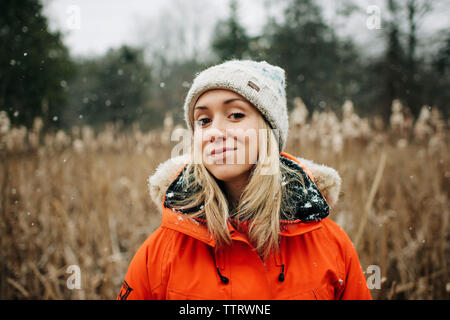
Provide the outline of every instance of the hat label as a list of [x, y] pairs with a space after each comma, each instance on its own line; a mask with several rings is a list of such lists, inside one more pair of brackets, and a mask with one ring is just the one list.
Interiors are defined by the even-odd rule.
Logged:
[[248, 81], [248, 86], [249, 86], [259, 92], [260, 90], [260, 89], [256, 84], [251, 81]]

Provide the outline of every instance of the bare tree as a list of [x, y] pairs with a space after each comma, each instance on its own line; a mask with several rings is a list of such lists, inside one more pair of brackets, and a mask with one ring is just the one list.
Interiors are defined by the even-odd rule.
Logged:
[[178, 61], [191, 60], [203, 61], [208, 59], [210, 54], [209, 43], [212, 31], [216, 22], [222, 14], [216, 4], [203, 0], [184, 1], [178, 0], [169, 0], [158, 14], [158, 15], [152, 19], [141, 22], [136, 28], [141, 36], [140, 42], [146, 48], [148, 59], [158, 67], [162, 67], [167, 63]]

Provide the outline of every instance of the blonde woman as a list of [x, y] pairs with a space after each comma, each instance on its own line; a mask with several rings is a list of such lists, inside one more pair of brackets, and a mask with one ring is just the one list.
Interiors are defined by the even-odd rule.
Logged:
[[117, 299], [371, 299], [356, 251], [347, 235], [338, 225], [328, 218], [329, 209], [337, 202], [341, 180], [336, 170], [283, 152], [288, 132], [288, 116], [286, 102], [284, 70], [268, 63], [245, 60], [231, 60], [207, 69], [197, 75], [186, 97], [184, 108], [186, 124], [193, 134], [190, 154], [167, 160], [159, 166], [149, 181], [151, 197], [162, 207], [162, 223], [140, 247], [132, 260]]

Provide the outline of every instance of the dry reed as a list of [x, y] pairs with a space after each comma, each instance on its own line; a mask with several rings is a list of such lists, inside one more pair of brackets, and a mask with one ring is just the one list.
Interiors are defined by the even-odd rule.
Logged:
[[[0, 233], [0, 299], [112, 299], [116, 296], [130, 260], [139, 246], [160, 223], [159, 212], [148, 196], [146, 180], [159, 163], [167, 159], [175, 142], [170, 143], [168, 132], [174, 128], [171, 118], [165, 120], [165, 132], [142, 132], [137, 126], [127, 133], [121, 133], [113, 124], [97, 135], [88, 127], [73, 129], [71, 133], [59, 132], [53, 135], [41, 135], [42, 122], [37, 120], [31, 130], [12, 128], [5, 113], [0, 113]], [[450, 294], [449, 263], [449, 216], [448, 197], [450, 174], [447, 127], [439, 114], [426, 107], [414, 125], [402, 123], [407, 117], [401, 117], [402, 108], [395, 104], [391, 127], [385, 128], [380, 119], [362, 119], [354, 113], [352, 101], [345, 102], [342, 121], [331, 112], [315, 113], [307, 120], [308, 112], [301, 100], [296, 100], [297, 110], [291, 116], [291, 129], [286, 151], [333, 167], [341, 174], [343, 182], [340, 201], [330, 214], [347, 232], [357, 248], [364, 271], [370, 265], [379, 265], [382, 277], [381, 289], [372, 289], [372, 297], [382, 299], [448, 299]], [[67, 268], [71, 265], [79, 265], [81, 273], [81, 289], [69, 289]]]

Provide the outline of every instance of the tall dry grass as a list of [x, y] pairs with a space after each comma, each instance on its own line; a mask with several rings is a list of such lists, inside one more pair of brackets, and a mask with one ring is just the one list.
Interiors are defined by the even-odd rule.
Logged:
[[[131, 258], [139, 246], [160, 223], [159, 212], [148, 196], [146, 180], [159, 163], [170, 157], [170, 152], [175, 143], [169, 141], [174, 122], [168, 117], [163, 132], [141, 132], [136, 126], [130, 133], [121, 133], [113, 124], [97, 135], [89, 127], [75, 128], [69, 133], [59, 132], [53, 135], [42, 135], [42, 122], [37, 119], [32, 130], [11, 127], [5, 113], [0, 113], [0, 234], [0, 299], [115, 299]], [[351, 101], [344, 103], [342, 120], [330, 112], [314, 113], [310, 119], [303, 103], [297, 98], [296, 108], [291, 115], [291, 127], [286, 152], [336, 168], [343, 179], [341, 198], [329, 216], [346, 230], [358, 250], [363, 271], [370, 265], [380, 266], [382, 280], [381, 288], [372, 290], [373, 297], [383, 299], [442, 299], [450, 297], [449, 258], [449, 218], [448, 195], [450, 180], [448, 125], [434, 108], [424, 107], [423, 115], [413, 122], [404, 114], [397, 102], [393, 103], [393, 117], [386, 127], [379, 118], [362, 119], [354, 113]], [[81, 289], [69, 289], [66, 282], [71, 275], [66, 272], [69, 265], [79, 265], [81, 273]]]

